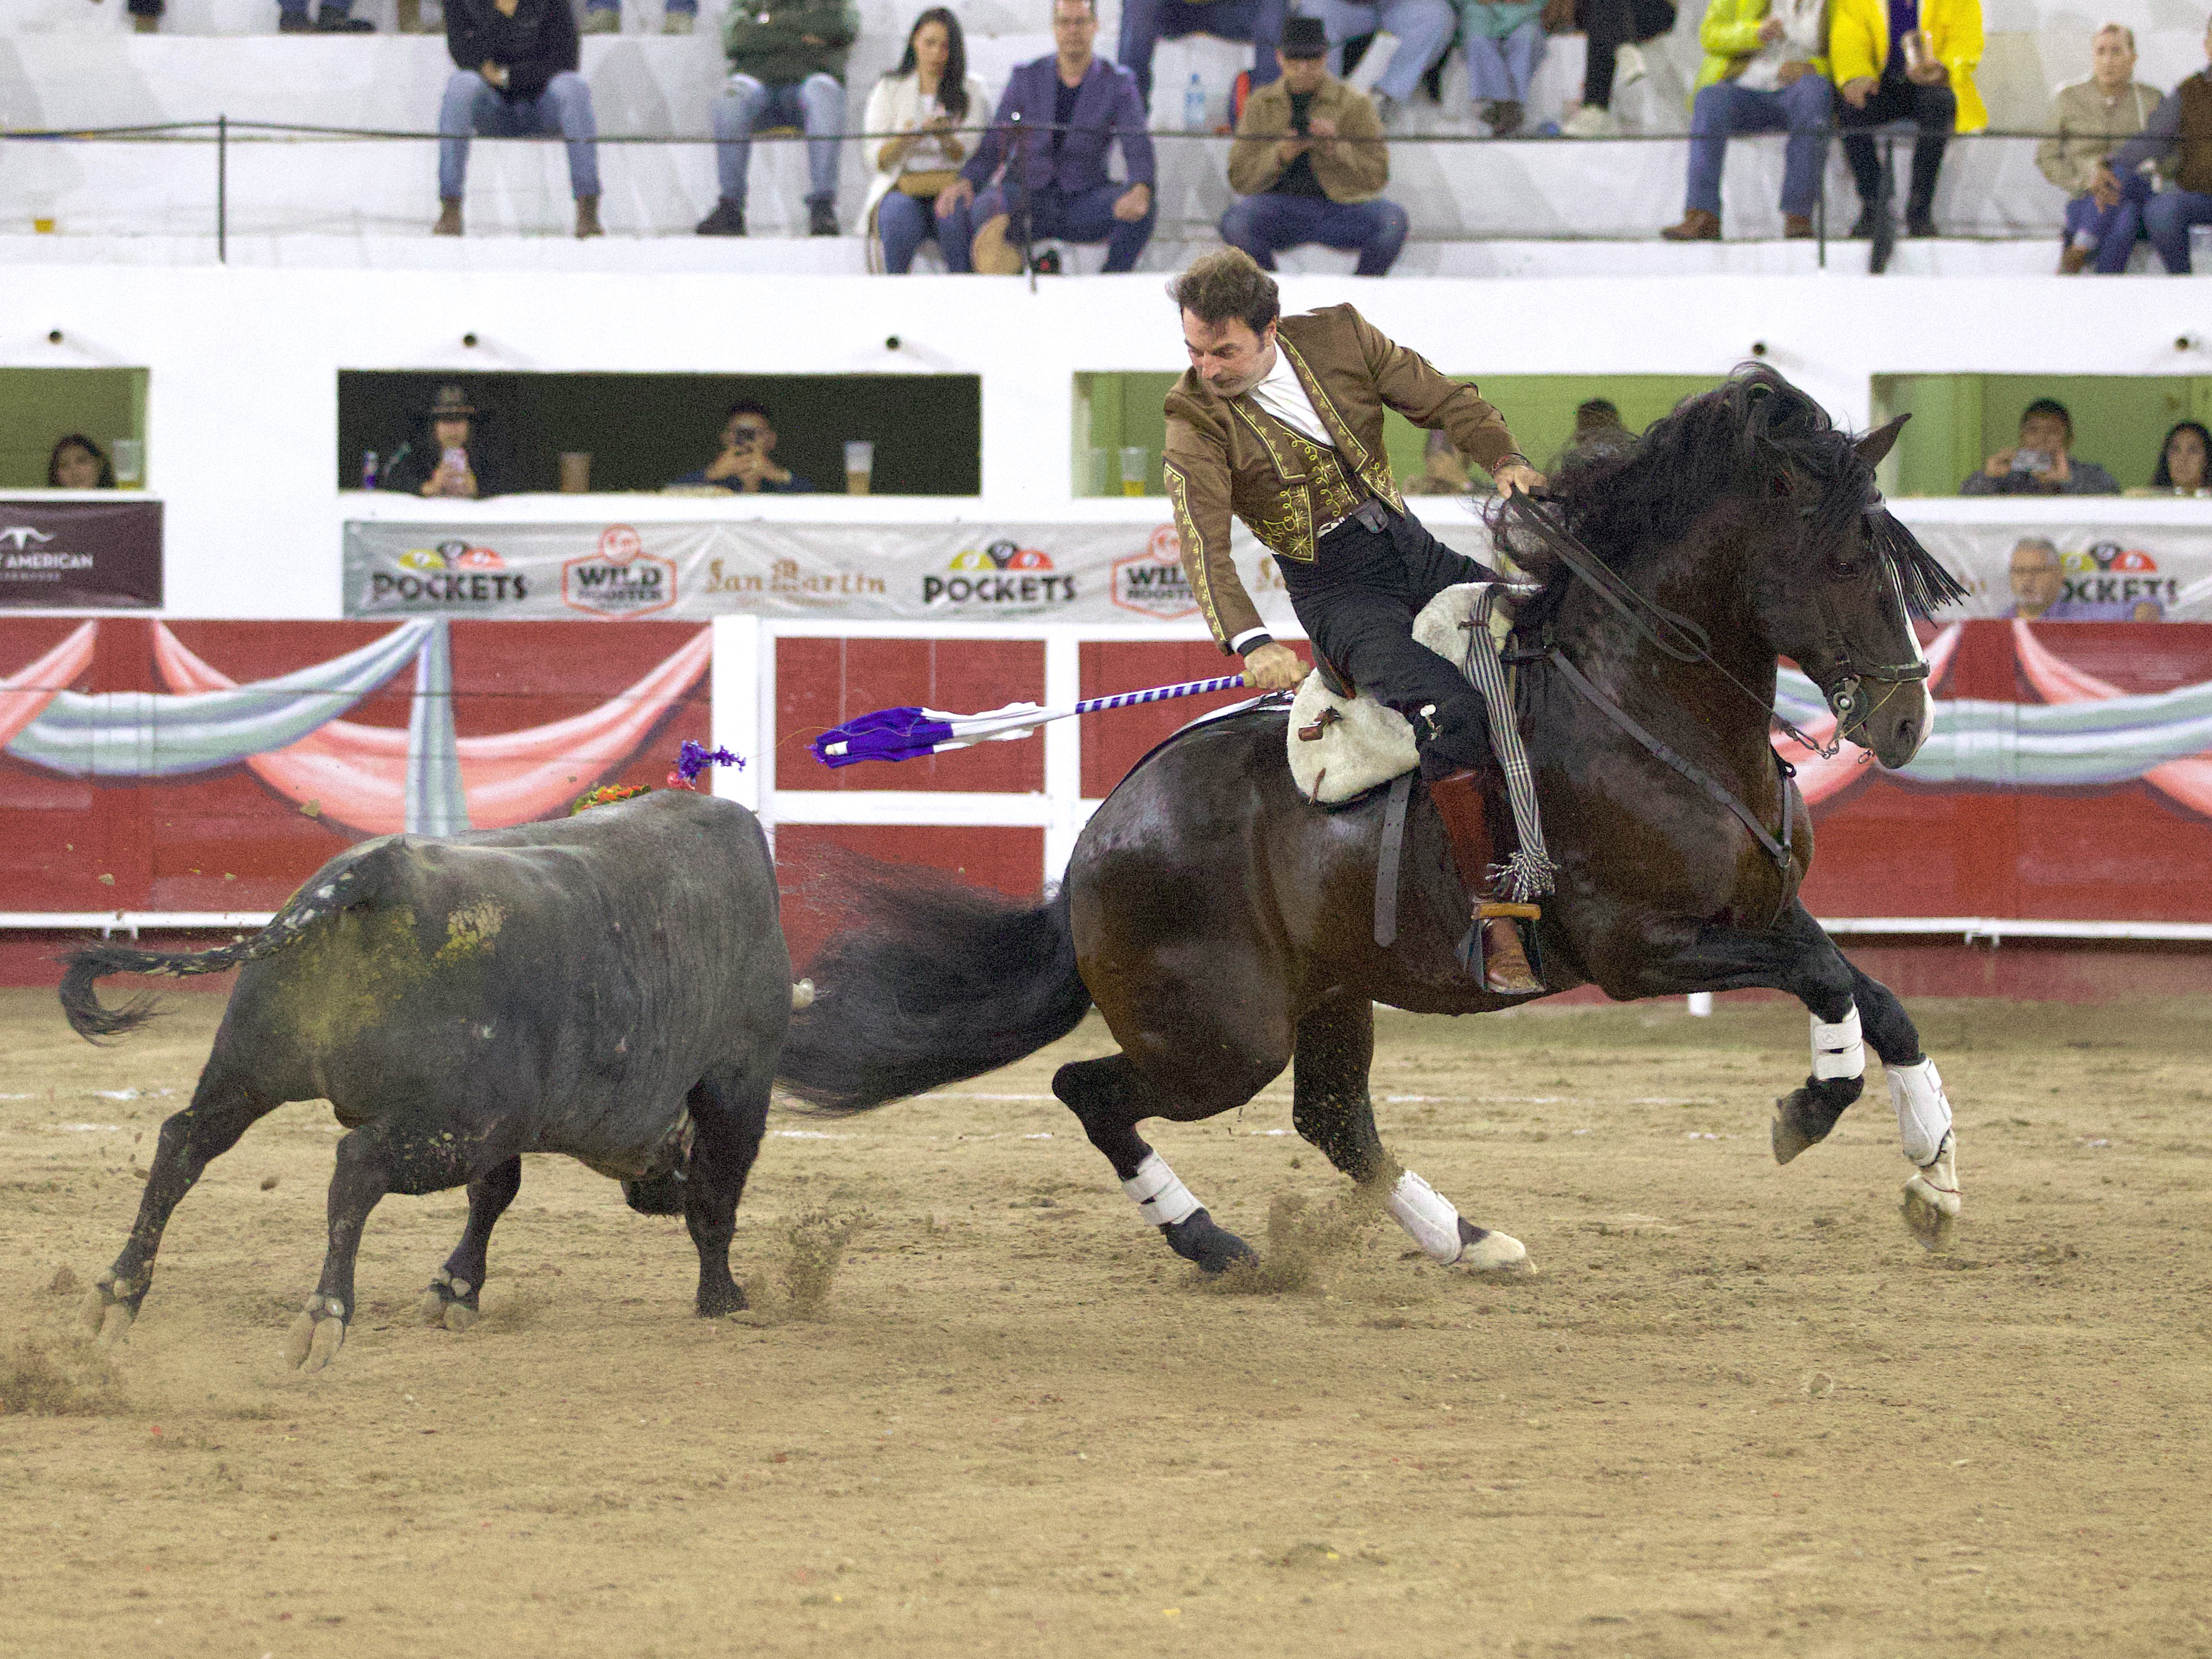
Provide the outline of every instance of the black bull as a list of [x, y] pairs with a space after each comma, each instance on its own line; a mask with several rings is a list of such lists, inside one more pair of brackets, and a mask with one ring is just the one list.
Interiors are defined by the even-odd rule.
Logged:
[[264, 1114], [289, 1101], [325, 1097], [344, 1127], [329, 1195], [329, 1246], [320, 1280], [287, 1344], [288, 1363], [316, 1370], [337, 1354], [355, 1309], [355, 1255], [369, 1212], [386, 1193], [422, 1194], [468, 1185], [471, 1213], [463, 1237], [425, 1297], [424, 1313], [459, 1329], [474, 1318], [490, 1231], [519, 1188], [521, 1152], [564, 1152], [622, 1182], [635, 1208], [684, 1214], [699, 1255], [698, 1312], [713, 1316], [745, 1306], [727, 1261], [735, 1211], [761, 1139], [793, 995], [772, 863], [757, 822], [736, 804], [669, 790], [562, 820], [440, 839], [401, 835], [365, 842], [326, 863], [260, 934], [216, 951], [164, 954], [104, 945], [70, 954], [60, 997], [73, 1028], [90, 1039], [120, 1034], [149, 1018], [148, 999], [113, 1011], [98, 1003], [94, 981], [118, 971], [185, 975], [244, 965], [190, 1105], [164, 1122], [136, 1223], [120, 1255], [87, 1299], [86, 1322], [112, 1341], [129, 1328], [147, 1293], [164, 1224], [206, 1166]]

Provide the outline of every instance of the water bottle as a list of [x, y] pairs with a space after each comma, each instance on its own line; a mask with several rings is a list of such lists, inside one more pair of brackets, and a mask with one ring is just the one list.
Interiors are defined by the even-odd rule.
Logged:
[[1183, 98], [1183, 125], [1186, 131], [1194, 133], [1203, 132], [1206, 129], [1206, 93], [1201, 76], [1194, 71], [1190, 76]]
[[373, 492], [378, 489], [380, 472], [380, 455], [374, 449], [364, 452], [361, 476], [361, 487], [363, 491]]

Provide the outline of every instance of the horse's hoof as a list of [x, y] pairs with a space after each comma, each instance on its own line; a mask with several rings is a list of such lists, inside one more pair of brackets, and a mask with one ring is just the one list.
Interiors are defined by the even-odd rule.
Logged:
[[1479, 1228], [1462, 1218], [1459, 1224], [1463, 1248], [1456, 1263], [1474, 1272], [1506, 1273], [1529, 1271], [1528, 1252], [1522, 1242], [1504, 1233]]
[[1958, 1192], [1946, 1192], [1936, 1187], [1917, 1173], [1905, 1183], [1901, 1209], [1902, 1218], [1917, 1242], [1931, 1252], [1942, 1252], [1949, 1247], [1962, 1204]]
[[1202, 1206], [1178, 1223], [1161, 1226], [1160, 1231], [1176, 1254], [1194, 1262], [1204, 1273], [1218, 1274], [1242, 1261], [1256, 1261], [1259, 1256], [1241, 1237], [1216, 1225]]
[[1806, 1150], [1827, 1138], [1843, 1112], [1862, 1094], [1864, 1080], [1859, 1077], [1826, 1079], [1808, 1079], [1806, 1084], [1776, 1102], [1776, 1115], [1771, 1126], [1771, 1147], [1778, 1164], [1786, 1164]]
[[346, 1332], [343, 1304], [338, 1298], [317, 1293], [308, 1297], [302, 1312], [291, 1325], [280, 1353], [286, 1368], [312, 1373], [324, 1369], [336, 1358], [343, 1343]]

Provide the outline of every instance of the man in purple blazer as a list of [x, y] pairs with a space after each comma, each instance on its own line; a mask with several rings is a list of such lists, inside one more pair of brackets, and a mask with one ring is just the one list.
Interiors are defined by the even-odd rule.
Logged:
[[[988, 131], [954, 183], [939, 196], [936, 213], [957, 232], [963, 212], [973, 229], [975, 270], [1004, 273], [1019, 270], [1020, 254], [1006, 241], [1056, 238], [1078, 243], [1108, 242], [1105, 272], [1131, 271], [1150, 239], [1156, 220], [1153, 151], [1146, 131], [1146, 112], [1129, 71], [1093, 55], [1097, 21], [1094, 0], [1055, 0], [1053, 21], [1056, 52], [1015, 69]], [[1125, 187], [1107, 175], [1107, 150], [1118, 137], [1130, 177]], [[1026, 216], [1026, 235], [1016, 220]]]

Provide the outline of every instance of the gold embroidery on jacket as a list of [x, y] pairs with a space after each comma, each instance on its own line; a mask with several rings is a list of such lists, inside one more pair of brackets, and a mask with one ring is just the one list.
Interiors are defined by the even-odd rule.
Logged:
[[1207, 555], [1201, 534], [1188, 506], [1186, 481], [1173, 465], [1163, 463], [1164, 485], [1170, 498], [1183, 550], [1187, 573], [1209, 629], [1223, 644], [1228, 642], [1217, 611], [1207, 566]]

